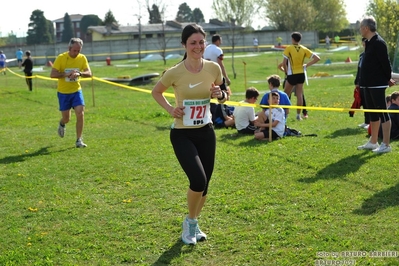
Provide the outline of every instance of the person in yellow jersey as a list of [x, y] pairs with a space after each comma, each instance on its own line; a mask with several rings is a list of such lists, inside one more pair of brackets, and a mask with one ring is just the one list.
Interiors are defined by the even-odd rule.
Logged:
[[82, 148], [88, 146], [83, 142], [82, 137], [84, 122], [84, 109], [85, 103], [79, 78], [84, 77], [91, 77], [92, 75], [86, 56], [80, 53], [83, 46], [83, 41], [79, 38], [71, 38], [71, 39], [68, 45], [68, 51], [65, 52], [58, 55], [53, 65], [50, 75], [50, 77], [58, 79], [57, 92], [59, 103], [59, 109], [61, 112], [61, 119], [58, 128], [58, 133], [60, 137], [64, 137], [65, 133], [65, 126], [70, 120], [71, 110], [73, 107], [76, 117], [76, 135], [77, 139], [75, 145], [78, 148]]
[[[292, 90], [295, 85], [295, 89], [297, 98], [297, 106], [303, 106], [303, 85], [305, 81], [306, 76], [306, 68], [316, 63], [320, 60], [319, 56], [306, 47], [300, 44], [302, 37], [301, 32], [293, 32], [291, 35], [292, 40], [292, 44], [286, 47], [283, 53], [283, 66], [287, 66], [286, 73], [287, 75], [284, 90], [286, 94], [291, 95]], [[301, 109], [297, 109], [297, 113], [296, 120], [302, 120], [300, 115]], [[305, 63], [305, 58], [311, 59], [309, 62]]]
[[[182, 241], [186, 244], [195, 245], [199, 241], [206, 239], [207, 235], [198, 227], [198, 219], [207, 197], [209, 183], [214, 168], [216, 149], [216, 139], [210, 111], [210, 98], [218, 99], [219, 103], [225, 102], [227, 97], [226, 92], [221, 90], [220, 85], [224, 82], [220, 65], [212, 61], [203, 59], [203, 55], [205, 48], [205, 32], [202, 27], [196, 24], [189, 24], [182, 30], [181, 42], [186, 51], [183, 60], [165, 71], [160, 79], [152, 90], [152, 95], [156, 102], [170, 114], [174, 119], [170, 133], [170, 138], [175, 154], [189, 181], [189, 185], [187, 193], [188, 214], [183, 221]], [[175, 105], [170, 104], [163, 94], [170, 87], [174, 88], [175, 100]]]

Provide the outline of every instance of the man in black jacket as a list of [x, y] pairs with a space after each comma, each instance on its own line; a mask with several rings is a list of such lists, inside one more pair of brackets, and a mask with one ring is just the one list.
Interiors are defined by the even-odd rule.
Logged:
[[[392, 69], [388, 54], [387, 46], [385, 42], [382, 38], [376, 31], [376, 20], [372, 17], [365, 17], [360, 24], [360, 32], [363, 38], [367, 38], [365, 50], [360, 68], [360, 88], [364, 88], [366, 104], [368, 109], [386, 110], [387, 108], [385, 97], [385, 92], [388, 87], [394, 85], [395, 83], [391, 78]], [[358, 147], [359, 150], [371, 150], [375, 153], [386, 153], [391, 151], [390, 140], [391, 121], [388, 112], [370, 112], [371, 137], [367, 143]], [[383, 140], [380, 146], [378, 143], [378, 133], [380, 125], [381, 124], [383, 135]]]
[[32, 91], [32, 77], [33, 61], [31, 57], [31, 53], [28, 49], [25, 53], [26, 55], [26, 59], [22, 62], [21, 66], [25, 67], [24, 68], [24, 72], [26, 77], [26, 82], [30, 91]]

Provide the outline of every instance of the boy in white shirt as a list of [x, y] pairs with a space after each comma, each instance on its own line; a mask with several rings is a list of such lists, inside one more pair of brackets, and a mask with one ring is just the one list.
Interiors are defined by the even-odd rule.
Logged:
[[[254, 124], [261, 129], [254, 134], [255, 139], [262, 140], [269, 138], [269, 128], [272, 127], [272, 139], [276, 139], [281, 138], [284, 136], [286, 120], [285, 119], [285, 113], [283, 108], [279, 107], [273, 107], [271, 110], [271, 122], [269, 122], [269, 113], [270, 109], [266, 109], [265, 112], [260, 112], [257, 119]], [[276, 92], [270, 92], [271, 98], [269, 94], [268, 101], [269, 105], [275, 105], [279, 105], [279, 94]], [[272, 103], [270, 104], [270, 99], [272, 99]]]
[[[248, 106], [236, 106], [233, 113], [235, 122], [236, 130], [237, 128], [238, 133], [244, 134], [248, 134], [253, 135], [256, 129], [254, 122], [256, 119], [254, 107]], [[259, 93], [257, 89], [253, 87], [251, 87], [246, 90], [246, 99], [239, 103], [243, 103], [254, 104], [257, 100]]]

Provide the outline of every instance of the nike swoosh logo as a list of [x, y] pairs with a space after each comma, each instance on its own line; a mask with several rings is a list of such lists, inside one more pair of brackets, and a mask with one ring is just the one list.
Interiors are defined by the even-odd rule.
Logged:
[[200, 83], [192, 84], [190, 82], [189, 87], [191, 89], [201, 84], [202, 83], [204, 82], [198, 82]]

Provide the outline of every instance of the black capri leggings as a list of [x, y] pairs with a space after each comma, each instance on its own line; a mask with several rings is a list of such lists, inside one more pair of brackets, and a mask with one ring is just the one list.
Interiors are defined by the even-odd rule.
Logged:
[[[387, 108], [386, 98], [385, 93], [386, 89], [382, 88], [366, 88], [368, 87], [364, 88], [364, 95], [366, 102], [367, 109], [381, 109], [386, 110]], [[389, 114], [386, 112], [381, 113], [375, 112], [369, 112], [370, 121], [373, 122], [381, 120], [381, 124], [390, 120]]]
[[170, 132], [170, 139], [176, 156], [182, 168], [188, 177], [190, 185], [189, 186], [192, 191], [199, 192], [203, 192], [203, 197], [207, 194], [209, 183], [213, 172], [215, 159], [216, 145], [216, 138], [212, 123], [201, 128], [191, 129], [172, 129]]

